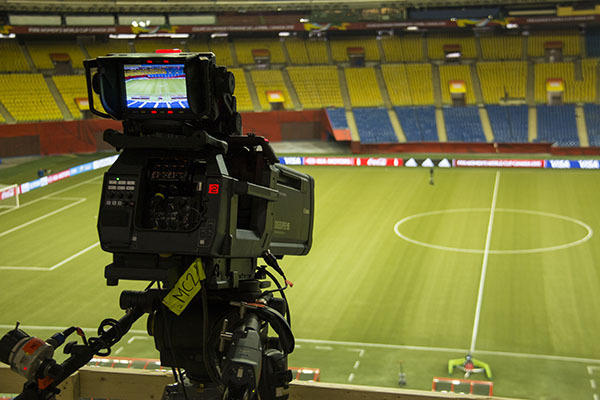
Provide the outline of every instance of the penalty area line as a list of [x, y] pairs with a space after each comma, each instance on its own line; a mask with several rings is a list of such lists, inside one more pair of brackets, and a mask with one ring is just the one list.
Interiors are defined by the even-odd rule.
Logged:
[[31, 271], [40, 271], [47, 272], [52, 271], [71, 261], [98, 246], [101, 243], [97, 242], [92, 245], [82, 250], [59, 262], [50, 267], [30, 267], [22, 266], [24, 267], [12, 266], [0, 266], [0, 270], [8, 270]]

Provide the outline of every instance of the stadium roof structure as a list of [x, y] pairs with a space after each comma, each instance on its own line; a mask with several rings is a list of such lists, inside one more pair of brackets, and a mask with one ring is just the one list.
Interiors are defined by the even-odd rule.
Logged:
[[577, 1], [565, 1], [559, 2], [547, 0], [398, 0], [392, 1], [370, 0], [347, 0], [341, 1], [331, 0], [220, 0], [0, 0], [0, 11], [25, 12], [73, 12], [96, 13], [127, 12], [174, 12], [178, 13], [195, 12], [222, 12], [287, 11], [372, 8], [412, 8], [503, 5], [510, 6], [547, 6], [562, 5], [582, 3]]

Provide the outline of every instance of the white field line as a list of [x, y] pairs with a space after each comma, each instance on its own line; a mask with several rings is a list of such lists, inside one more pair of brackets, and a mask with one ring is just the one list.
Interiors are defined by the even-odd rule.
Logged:
[[72, 203], [41, 216], [22, 224], [0, 233], [0, 238], [8, 234], [16, 231], [35, 223], [40, 221], [49, 217], [81, 203], [87, 200], [86, 198], [81, 198], [73, 203]]
[[593, 375], [594, 374], [594, 370], [600, 370], [600, 367], [596, 366], [587, 366], [587, 370], [590, 375]]
[[101, 243], [97, 242], [92, 245], [82, 250], [59, 262], [50, 267], [28, 267], [6, 266], [0, 266], [0, 270], [10, 270], [33, 271], [43, 271], [47, 272], [52, 271], [80, 256], [98, 246]]
[[497, 199], [500, 174], [499, 169], [496, 173], [495, 182], [491, 206], [490, 213], [483, 258], [480, 281], [473, 328], [471, 343], [469, 352], [473, 353], [475, 349], [477, 338], [483, 296], [486, 274], [490, 248], [493, 227], [494, 217]]
[[54, 198], [58, 194], [68, 191], [83, 185], [91, 183], [96, 180], [103, 178], [103, 174], [98, 176], [94, 177], [79, 183], [70, 186], [34, 200], [21, 204], [19, 208], [14, 208], [1, 212], [0, 211], [0, 216], [16, 210], [22, 209], [22, 208], [36, 203], [40, 201]]
[[[330, 345], [375, 348], [405, 350], [451, 352], [460, 353], [465, 353], [467, 349], [453, 348], [433, 347], [402, 345], [356, 342], [352, 342], [312, 339], [296, 339], [296, 342], [314, 344], [325, 344]], [[477, 350], [477, 354], [504, 356], [519, 358], [539, 359], [555, 361], [577, 362], [594, 364], [600, 364], [600, 359], [581, 358], [575, 357], [535, 354], [521, 353], [516, 353], [497, 351]], [[57, 331], [63, 331], [67, 326], [50, 326], [20, 325], [19, 328], [23, 330]], [[143, 335], [147, 335], [147, 330], [138, 330], [132, 329], [127, 334]], [[90, 332], [95, 335], [97, 328], [82, 327], [85, 332]], [[0, 329], [14, 329], [15, 325], [0, 324]], [[150, 339], [150, 336], [136, 336], [136, 339]]]
[[350, 373], [350, 374], [348, 378], [348, 382], [352, 382], [354, 379], [355, 375], [354, 373]]

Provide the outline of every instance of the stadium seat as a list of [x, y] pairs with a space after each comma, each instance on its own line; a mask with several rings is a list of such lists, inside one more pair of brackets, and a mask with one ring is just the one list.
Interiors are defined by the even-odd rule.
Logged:
[[502, 99], [506, 97], [514, 99], [521, 99], [525, 100], [526, 95], [527, 75], [527, 63], [523, 61], [509, 61], [507, 62], [483, 62], [477, 63], [477, 70], [481, 86], [484, 102], [490, 104], [497, 104]]
[[486, 106], [490, 123], [494, 136], [495, 142], [520, 143], [528, 143], [528, 107], [524, 105], [511, 106], [493, 105]]
[[330, 121], [333, 129], [349, 129], [346, 116], [346, 110], [343, 108], [327, 108], [326, 111]]
[[583, 59], [581, 63], [582, 80], [575, 80], [574, 63], [570, 62], [542, 63], [535, 64], [535, 100], [539, 103], [547, 103], [546, 83], [547, 79], [554, 78], [562, 78], [564, 83], [563, 102], [567, 103], [582, 102], [594, 102], [596, 98], [597, 67], [598, 59]]
[[370, 67], [363, 68], [344, 68], [351, 103], [353, 107], [365, 107], [374, 106], [376, 107], [383, 106], [383, 99], [378, 85], [374, 68]]
[[279, 70], [252, 70], [251, 74], [262, 109], [266, 111], [271, 110], [271, 106], [266, 95], [268, 91], [278, 91], [282, 93], [284, 97], [284, 103], [283, 105], [285, 109], [293, 109], [293, 104], [283, 79], [282, 72]]
[[585, 34], [586, 52], [587, 57], [600, 57], [600, 29], [596, 28], [597, 29], [587, 29]]
[[0, 72], [13, 72], [30, 71], [30, 68], [20, 47], [16, 40], [9, 39], [7, 40], [0, 40], [0, 53], [3, 57], [0, 57]]
[[427, 107], [393, 107], [406, 138], [408, 142], [435, 142], [439, 141], [435, 116], [435, 109], [432, 105]]
[[62, 120], [63, 116], [55, 102], [45, 81], [42, 74], [2, 74], [0, 77], [0, 101], [6, 108], [11, 115], [19, 122], [49, 121]]
[[475, 104], [475, 98], [470, 69], [468, 65], [442, 65], [439, 67], [440, 73], [440, 80], [442, 92], [443, 104], [451, 104], [452, 101], [449, 86], [450, 81], [457, 80], [464, 81], [466, 88], [465, 100], [467, 104]]
[[423, 38], [419, 36], [405, 35], [400, 37], [395, 35], [393, 36], [381, 36], [381, 44], [383, 48], [385, 56], [385, 60], [388, 62], [411, 61], [424, 61], [423, 48]]
[[229, 68], [229, 71], [233, 73], [235, 78], [235, 88], [234, 95], [236, 96], [237, 106], [238, 111], [253, 111], [254, 107], [252, 101], [248, 88], [244, 70], [240, 68]]
[[475, 38], [471, 35], [460, 35], [438, 34], [432, 34], [427, 39], [428, 52], [429, 58], [441, 60], [445, 59], [444, 45], [460, 45], [461, 49], [462, 58], [469, 59], [475, 59], [477, 56], [475, 44]]
[[328, 46], [328, 41], [318, 38], [314, 39], [308, 39], [306, 42], [306, 47], [310, 63], [313, 64], [329, 64], [329, 58], [327, 46]]
[[179, 49], [183, 51], [187, 50], [181, 42], [181, 41], [172, 39], [164, 38], [146, 38], [142, 39], [135, 39], [134, 44], [135, 52], [140, 53], [155, 53], [159, 49]]
[[56, 68], [52, 59], [52, 54], [66, 54], [70, 57], [71, 66], [76, 69], [83, 69], [83, 62], [85, 56], [78, 44], [75, 42], [63, 42], [54, 41], [50, 42], [26, 42], [26, 46], [31, 57], [36, 67], [40, 70], [50, 70]]
[[[63, 99], [74, 119], [81, 119], [82, 115], [75, 99], [78, 98], [82, 98], [87, 99], [87, 85], [84, 75], [65, 75], [63, 76], [55, 76], [52, 78]], [[95, 102], [96, 107], [100, 104]]]
[[589, 145], [593, 147], [600, 147], [600, 105], [594, 104], [584, 104], [584, 112], [589, 142]]
[[381, 108], [355, 108], [353, 111], [358, 132], [361, 142], [366, 143], [381, 143], [398, 142], [397, 136], [395, 135], [393, 127], [390, 121], [387, 109]]
[[434, 102], [434, 96], [432, 76], [432, 69], [430, 64], [382, 64], [381, 69], [392, 105], [396, 106], [415, 105], [432, 105]]
[[523, 42], [524, 44], [523, 36], [519, 35], [495, 35], [491, 36], [483, 36], [479, 38], [482, 52], [482, 58], [490, 60], [521, 59], [523, 52]]
[[474, 106], [469, 106], [465, 107], [447, 107], [443, 108], [443, 112], [445, 123], [448, 141], [457, 142], [486, 142], [485, 133], [484, 135], [478, 108]]
[[544, 105], [537, 105], [537, 142], [550, 142], [560, 146], [574, 147], [580, 144], [577, 130], [575, 110], [575, 106], [570, 104], [552, 106]]
[[95, 58], [100, 56], [104, 56], [110, 53], [130, 53], [131, 51], [127, 40], [119, 40], [109, 39], [106, 41], [97, 41], [85, 43], [85, 48], [88, 54], [91, 58]]
[[333, 61], [336, 62], [345, 62], [350, 61], [346, 50], [349, 48], [364, 48], [365, 61], [380, 61], [381, 57], [377, 43], [375, 38], [362, 37], [358, 38], [333, 38], [329, 41], [331, 49]]
[[303, 108], [308, 109], [313, 109], [327, 107], [344, 107], [338, 76], [338, 69], [334, 66], [317, 66], [307, 67], [288, 67], [287, 71]]
[[290, 60], [292, 64], [310, 64], [309, 56], [307, 51], [306, 44], [305, 40], [298, 38], [287, 38], [284, 43], [289, 56]]
[[253, 50], [268, 50], [270, 54], [270, 62], [274, 64], [282, 64], [286, 62], [281, 42], [277, 39], [237, 39], [233, 41], [237, 59], [239, 64], [244, 65], [250, 65], [255, 63], [254, 57], [252, 53]]
[[580, 37], [577, 30], [565, 30], [563, 31], [532, 31], [528, 37], [528, 45], [527, 43], [528, 56], [533, 57], [541, 57], [545, 55], [545, 51], [544, 44], [547, 42], [563, 42], [562, 54], [568, 56], [576, 56], [580, 55]]

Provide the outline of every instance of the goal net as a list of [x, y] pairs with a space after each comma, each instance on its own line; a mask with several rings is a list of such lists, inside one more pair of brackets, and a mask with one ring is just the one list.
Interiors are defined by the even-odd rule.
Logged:
[[18, 184], [4, 185], [0, 184], [0, 209], [11, 208], [18, 208], [20, 203], [19, 204], [19, 200], [20, 188]]
[[434, 377], [432, 384], [432, 391], [441, 392], [447, 392], [478, 395], [489, 396], [493, 396], [493, 382], [489, 381], [484, 381], [452, 378]]

